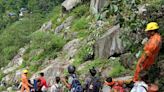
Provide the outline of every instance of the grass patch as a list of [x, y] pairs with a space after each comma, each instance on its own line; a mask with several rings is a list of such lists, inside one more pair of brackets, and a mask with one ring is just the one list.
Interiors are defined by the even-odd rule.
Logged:
[[89, 4], [82, 4], [80, 5], [79, 5], [71, 11], [70, 15], [73, 16], [78, 17], [85, 16], [89, 15], [89, 12], [87, 11], [91, 10], [89, 8]]
[[126, 70], [120, 63], [120, 62], [116, 60], [117, 61], [111, 61], [112, 70], [109, 72], [109, 76], [113, 77], [117, 77], [124, 74]]
[[75, 61], [72, 63], [77, 66], [83, 63], [84, 63], [85, 59], [88, 55], [93, 55], [93, 50], [92, 46], [94, 42], [92, 41], [87, 43], [85, 44], [87, 45], [82, 46], [79, 50], [75, 57]]
[[[122, 75], [126, 73], [128, 70], [126, 69], [120, 64], [119, 59], [109, 60], [105, 59], [107, 60], [101, 59], [96, 59], [92, 61], [91, 61], [84, 66], [83, 68], [78, 71], [78, 74], [86, 74], [90, 68], [91, 69], [93, 67], [97, 68], [104, 69], [111, 67], [112, 70], [109, 70], [109, 76], [113, 77], [117, 77]], [[76, 67], [80, 67], [82, 65], [75, 65]]]
[[25, 44], [29, 43], [30, 40], [29, 35], [31, 34], [38, 29], [39, 29], [40, 25], [42, 24], [44, 19], [41, 18], [41, 15], [37, 14], [36, 13], [36, 17], [35, 15], [31, 15], [31, 17], [28, 17], [16, 22], [3, 31], [0, 35], [0, 58], [1, 56], [0, 63], [1, 63], [0, 67], [5, 66], [16, 54], [19, 49], [20, 48], [24, 46], [25, 46]]
[[40, 32], [38, 31], [34, 33], [29, 37], [31, 37], [31, 41], [30, 46], [23, 57], [25, 61], [22, 65], [22, 67], [30, 66], [29, 67], [31, 71], [37, 71], [38, 69], [42, 64], [45, 59], [53, 59], [57, 57], [57, 54], [62, 48], [66, 42], [65, 40], [57, 35], [54, 34], [50, 32]]
[[85, 67], [77, 72], [80, 74], [86, 74], [89, 70], [90, 69], [93, 67], [98, 68], [102, 67], [106, 64], [108, 64], [107, 60], [108, 61], [109, 60], [96, 59], [92, 61], [90, 61], [87, 65], [83, 66]]
[[5, 76], [3, 72], [1, 70], [0, 73], [0, 82], [4, 76]]
[[5, 90], [6, 90], [6, 88], [2, 86], [0, 86], [0, 90], [1, 92]]
[[79, 19], [77, 19], [73, 22], [72, 29], [73, 27], [73, 31], [77, 31], [87, 29], [89, 26], [89, 20], [84, 17], [83, 17]]

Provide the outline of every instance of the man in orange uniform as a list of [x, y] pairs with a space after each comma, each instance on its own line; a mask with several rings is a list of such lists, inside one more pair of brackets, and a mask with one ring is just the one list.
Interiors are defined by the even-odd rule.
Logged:
[[133, 81], [137, 81], [139, 76], [140, 71], [143, 70], [148, 70], [146, 69], [150, 68], [151, 65], [154, 64], [155, 59], [158, 54], [159, 51], [161, 46], [162, 41], [161, 41], [162, 39], [160, 35], [157, 30], [159, 29], [159, 27], [157, 23], [155, 22], [151, 22], [148, 24], [147, 25], [145, 32], [146, 32], [149, 39], [147, 43], [145, 44], [144, 49], [144, 53], [143, 51], [142, 55], [138, 61], [135, 72], [134, 76]]
[[27, 91], [25, 92], [30, 92], [30, 87], [33, 87], [31, 86], [33, 85], [29, 84], [27, 76], [28, 72], [28, 70], [23, 70], [23, 73], [21, 77], [22, 84], [21, 91], [22, 92]]

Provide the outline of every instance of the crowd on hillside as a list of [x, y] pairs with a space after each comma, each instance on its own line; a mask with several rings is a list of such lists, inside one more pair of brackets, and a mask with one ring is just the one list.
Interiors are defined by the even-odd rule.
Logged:
[[21, 92], [24, 92], [26, 90], [25, 92], [153, 92], [157, 92], [158, 88], [158, 86], [154, 84], [150, 84], [148, 81], [148, 76], [147, 71], [142, 71], [139, 75], [139, 80], [137, 81], [133, 81], [132, 79], [122, 80], [115, 80], [110, 77], [106, 78], [107, 79], [103, 81], [99, 78], [101, 77], [97, 75], [97, 72], [95, 68], [89, 69], [89, 72], [90, 76], [86, 77], [83, 82], [83, 85], [82, 83], [79, 79], [77, 73], [76, 75], [76, 70], [75, 66], [70, 65], [68, 68], [69, 75], [64, 77], [58, 77], [60, 76], [55, 77], [55, 82], [50, 85], [50, 84], [46, 82], [46, 78], [44, 77], [44, 73], [40, 73], [39, 75], [40, 75], [39, 77], [33, 80], [33, 84], [30, 82], [26, 76], [27, 76], [28, 72], [27, 70], [24, 70], [22, 76], [22, 83]]
[[81, 82], [80, 83], [77, 73], [76, 75], [76, 70], [75, 66], [70, 65], [67, 70], [68, 70], [69, 75], [63, 78], [64, 77], [58, 77], [54, 78], [56, 79], [54, 83], [52, 85], [48, 85], [44, 76], [44, 73], [40, 73], [40, 77], [34, 80], [33, 84], [31, 84], [30, 80], [29, 82], [27, 77], [28, 71], [29, 70], [24, 70], [22, 76], [22, 83], [21, 92], [48, 92], [46, 91], [55, 92], [158, 92], [158, 85], [153, 84], [155, 83], [150, 83], [148, 80], [149, 76], [148, 75], [148, 70], [154, 63], [160, 49], [161, 45], [162, 39], [159, 33], [158, 32], [159, 27], [157, 23], [155, 22], [150, 22], [147, 26], [145, 32], [146, 32], [149, 39], [145, 44], [143, 53], [142, 54], [139, 60], [138, 60], [133, 79], [123, 80], [125, 81], [117, 80], [117, 81], [109, 77], [102, 81], [100, 78], [102, 76], [97, 76], [97, 72], [95, 68], [89, 69], [90, 76], [89, 76], [86, 78]]

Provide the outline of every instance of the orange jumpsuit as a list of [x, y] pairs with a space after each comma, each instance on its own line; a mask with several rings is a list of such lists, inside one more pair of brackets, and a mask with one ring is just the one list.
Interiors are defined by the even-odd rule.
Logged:
[[152, 64], [154, 64], [155, 59], [158, 54], [159, 50], [160, 50], [161, 44], [162, 43], [161, 40], [162, 40], [160, 35], [157, 33], [156, 32], [153, 36], [152, 35], [146, 44], [145, 44], [144, 48], [144, 52], [138, 61], [135, 72], [134, 76], [133, 81], [137, 81], [139, 77], [139, 74], [141, 70], [145, 70], [149, 68]]
[[26, 90], [26, 92], [30, 92], [30, 90], [28, 80], [27, 76], [24, 74], [22, 74], [21, 79], [22, 83], [21, 92], [25, 92], [23, 91]]

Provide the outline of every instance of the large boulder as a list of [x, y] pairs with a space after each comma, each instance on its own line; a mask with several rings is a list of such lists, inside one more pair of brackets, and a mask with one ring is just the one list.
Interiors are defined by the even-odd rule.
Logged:
[[68, 61], [61, 57], [59, 57], [57, 58], [51, 62], [52, 63], [44, 68], [42, 69], [44, 70], [39, 71], [34, 74], [33, 75], [31, 78], [32, 81], [33, 79], [37, 78], [39, 73], [42, 72], [45, 74], [45, 77], [47, 81], [47, 83], [51, 83], [50, 84], [54, 83], [55, 77], [58, 76], [63, 76], [64, 74], [63, 75], [64, 69], [66, 69], [68, 67], [69, 63]]
[[69, 11], [70, 10], [80, 3], [82, 1], [80, 0], [65, 0], [62, 4], [62, 5], [65, 9], [65, 10]]
[[110, 3], [109, 2], [108, 0], [91, 0], [90, 7], [92, 13], [95, 14], [99, 13], [101, 10], [105, 5], [106, 4]]
[[129, 53], [124, 53], [126, 54], [122, 54], [120, 57], [121, 64], [126, 68], [128, 68], [133, 69], [134, 67], [133, 68], [135, 61], [138, 59], [133, 55], [135, 54]]
[[113, 55], [115, 54], [119, 54], [123, 52], [124, 50], [123, 44], [121, 39], [120, 38], [120, 26], [119, 24], [115, 26], [108, 30], [101, 38], [96, 41], [95, 46], [95, 56], [101, 58], [108, 58]]
[[8, 74], [8, 73], [13, 71], [19, 67], [22, 63], [23, 61], [23, 57], [22, 57], [25, 52], [27, 48], [28, 47], [25, 47], [20, 49], [19, 48], [19, 52], [17, 54], [6, 67], [2, 70], [4, 74]]
[[73, 58], [74, 56], [77, 52], [80, 45], [80, 40], [79, 39], [75, 39], [71, 41], [66, 44], [63, 48], [63, 52], [65, 52], [66, 53], [68, 58]]

